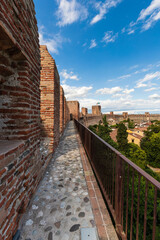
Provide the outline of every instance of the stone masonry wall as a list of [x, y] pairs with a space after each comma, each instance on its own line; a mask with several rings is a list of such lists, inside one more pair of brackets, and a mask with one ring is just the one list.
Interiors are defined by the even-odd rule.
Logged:
[[64, 92], [62, 86], [60, 86], [60, 132], [62, 135], [64, 128]]
[[[21, 215], [25, 210], [42, 176], [44, 170], [48, 162], [48, 156], [45, 147], [41, 146], [40, 137], [40, 92], [39, 88], [40, 82], [40, 57], [37, 22], [35, 16], [35, 12], [34, 5], [32, 0], [1, 0], [0, 3], [0, 240], [10, 240], [16, 233]], [[59, 104], [56, 109], [59, 109]]]
[[69, 110], [70, 120], [72, 118], [73, 119], [74, 118], [78, 120], [79, 118], [79, 102], [77, 101], [67, 101], [67, 105]]
[[42, 135], [46, 143], [49, 142], [49, 149], [52, 153], [57, 146], [59, 141], [59, 132], [60, 100], [60, 81], [59, 76], [55, 62], [55, 61], [49, 53], [46, 46], [40, 46], [41, 58], [41, 81], [40, 85], [41, 93], [41, 109], [42, 131]]

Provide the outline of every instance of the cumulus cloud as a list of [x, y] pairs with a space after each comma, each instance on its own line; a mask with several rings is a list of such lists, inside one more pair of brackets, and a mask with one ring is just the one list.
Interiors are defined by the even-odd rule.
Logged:
[[58, 8], [56, 15], [57, 15], [59, 22], [58, 20], [58, 25], [61, 26], [63, 26], [71, 24], [79, 20], [81, 21], [86, 19], [88, 15], [88, 12], [86, 8], [76, 0], [57, 0], [59, 5]]
[[91, 42], [89, 49], [95, 48], [97, 45], [96, 40], [94, 39], [92, 39]]
[[127, 89], [123, 90], [123, 93], [128, 95], [129, 94], [132, 92], [134, 92], [134, 89]]
[[124, 89], [118, 86], [117, 87], [107, 88], [102, 88], [97, 90], [96, 93], [96, 94], [105, 95], [112, 95], [113, 98], [128, 97], [126, 98], [131, 97], [128, 95], [132, 92], [134, 92], [134, 89], [128, 89], [126, 88]]
[[158, 70], [157, 72], [148, 74], [146, 74], [144, 78], [139, 80], [138, 81], [136, 85], [136, 88], [139, 88], [148, 86], [149, 85], [145, 83], [148, 82], [149, 82], [150, 87], [152, 85], [156, 85], [153, 83], [151, 83], [151, 80], [155, 80], [153, 79], [158, 80], [160, 79], [160, 73]]
[[152, 94], [154, 95], [150, 95], [149, 98], [155, 100], [159, 100], [160, 99], [160, 95], [156, 94]]
[[88, 96], [89, 91], [92, 90], [92, 86], [87, 87], [85, 86], [80, 87], [70, 86], [66, 84], [63, 84], [62, 86], [64, 90], [65, 95], [68, 101], [69, 100], [77, 100], [79, 98], [83, 98], [87, 96]]
[[60, 76], [61, 76], [63, 80], [63, 84], [67, 81], [65, 80], [71, 79], [69, 80], [74, 80], [78, 81], [79, 79], [77, 75], [72, 72], [72, 71], [68, 73], [66, 69], [64, 69], [60, 72]]
[[91, 20], [90, 24], [92, 25], [98, 22], [103, 19], [108, 12], [110, 8], [115, 7], [119, 4], [117, 3], [119, 3], [123, 0], [106, 0], [103, 2], [96, 2], [95, 7], [96, 9], [99, 13]]
[[97, 94], [102, 94], [102, 95], [106, 94], [110, 94], [111, 95], [122, 91], [122, 88], [118, 86], [117, 87], [107, 88], [102, 88], [97, 90], [96, 93]]
[[109, 31], [105, 32], [105, 34], [102, 40], [102, 42], [105, 42], [107, 44], [111, 42], [115, 42], [116, 38], [118, 37], [118, 33], [114, 34], [113, 31]]
[[134, 113], [150, 111], [160, 112], [160, 98], [157, 99], [157, 97], [160, 97], [160, 96], [156, 96], [145, 100], [147, 99], [137, 99], [125, 98], [125, 97], [118, 99], [120, 98], [114, 99], [110, 98], [110, 99], [101, 100], [98, 98], [83, 98], [79, 99], [79, 101], [81, 105], [81, 107], [86, 107], [89, 109], [91, 109], [92, 105], [95, 105], [99, 101], [103, 112], [118, 111], [120, 112], [127, 111], [131, 113]]
[[49, 52], [57, 54], [59, 53], [59, 48], [63, 47], [62, 46], [62, 43], [66, 41], [66, 39], [63, 39], [60, 34], [56, 34], [52, 37], [47, 34], [46, 34], [44, 26], [40, 26], [39, 31], [39, 37], [40, 45], [46, 45], [49, 51]]

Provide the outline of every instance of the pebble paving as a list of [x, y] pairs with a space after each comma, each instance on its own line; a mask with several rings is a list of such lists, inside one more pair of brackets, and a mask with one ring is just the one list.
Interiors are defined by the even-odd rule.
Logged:
[[57, 149], [48, 167], [44, 177], [39, 186], [27, 213], [24, 217], [21, 232], [20, 240], [80, 240], [80, 228], [86, 227], [95, 227], [94, 219], [89, 199], [87, 187], [82, 166], [80, 154], [73, 120], [68, 125]]

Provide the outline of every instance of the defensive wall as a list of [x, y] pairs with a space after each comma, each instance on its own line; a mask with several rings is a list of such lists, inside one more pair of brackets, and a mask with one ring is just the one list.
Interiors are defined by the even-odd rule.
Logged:
[[75, 118], [77, 121], [79, 118], [79, 113], [80, 115], [79, 110], [80, 112], [79, 107], [79, 102], [77, 101], [67, 101], [67, 105], [69, 110], [70, 120], [73, 120]]
[[62, 134], [70, 118], [68, 105], [64, 95], [63, 89], [60, 86], [59, 76], [55, 61], [51, 56], [45, 46], [39, 46], [38, 31], [34, 5], [32, 0], [1, 0], [0, 3], [0, 95], [0, 239], [5, 240], [11, 240], [16, 233], [22, 215], [25, 211], [34, 192], [50, 160]]
[[88, 110], [87, 108], [82, 108], [80, 121], [86, 126], [97, 124], [100, 122], [98, 121], [102, 121], [104, 115], [105, 117], [106, 115], [106, 120], [111, 124], [113, 125], [129, 118], [131, 120], [138, 124], [145, 122], [149, 122], [155, 120], [159, 120], [160, 122], [160, 114], [151, 114], [148, 112], [147, 112], [144, 114], [128, 114], [128, 112], [124, 112], [121, 114], [114, 114], [114, 112], [110, 112], [110, 114], [102, 114], [101, 112], [101, 108], [98, 104], [97, 106], [92, 106], [92, 112], [91, 114], [87, 114]]

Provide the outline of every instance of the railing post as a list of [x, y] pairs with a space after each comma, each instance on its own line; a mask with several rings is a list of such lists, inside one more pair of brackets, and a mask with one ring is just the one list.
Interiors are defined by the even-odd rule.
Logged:
[[124, 239], [122, 235], [123, 231], [122, 226], [122, 163], [119, 155], [118, 154], [116, 159], [115, 176], [115, 206], [116, 222], [116, 230], [119, 236], [121, 236], [122, 239]]

